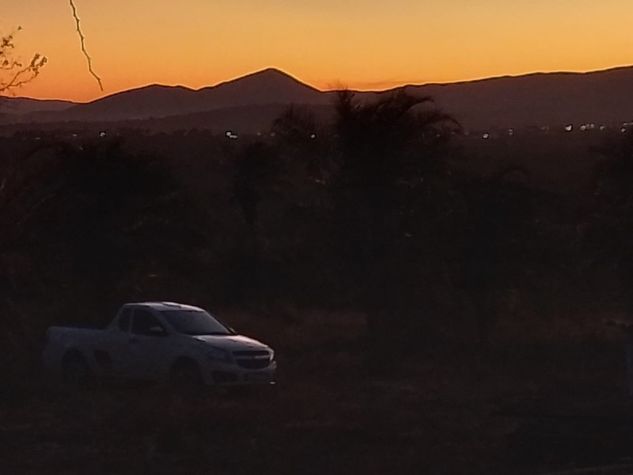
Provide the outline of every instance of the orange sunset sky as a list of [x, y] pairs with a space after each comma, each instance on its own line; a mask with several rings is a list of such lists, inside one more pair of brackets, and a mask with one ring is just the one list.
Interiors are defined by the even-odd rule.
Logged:
[[178, 84], [199, 88], [267, 67], [277, 67], [319, 88], [342, 86], [363, 89], [378, 89], [405, 83], [446, 82], [510, 74], [558, 70], [583, 71], [633, 64], [633, 0], [212, 0], [76, 0], [95, 68], [103, 80], [106, 91], [102, 93], [86, 69], [67, 0], [4, 0], [0, 28], [4, 34], [20, 25], [25, 29], [17, 36], [18, 54], [25, 60], [38, 51], [50, 59], [38, 80], [17, 91], [16, 95], [85, 101], [122, 90], [153, 83]]

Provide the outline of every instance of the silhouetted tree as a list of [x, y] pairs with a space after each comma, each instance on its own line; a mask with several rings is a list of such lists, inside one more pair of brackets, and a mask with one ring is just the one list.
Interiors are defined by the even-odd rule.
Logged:
[[[0, 308], [11, 313], [22, 345], [38, 352], [29, 345], [37, 344], [41, 322], [31, 315], [25, 332], [21, 331], [21, 314], [26, 314], [34, 295], [46, 292], [51, 305], [65, 290], [64, 283], [74, 281], [74, 290], [80, 289], [84, 298], [94, 297], [93, 301], [103, 304], [118, 293], [121, 282], [139, 268], [147, 267], [148, 262], [162, 261], [174, 253], [170, 239], [180, 242], [191, 233], [174, 217], [183, 215], [172, 195], [173, 189], [170, 177], [147, 157], [130, 155], [116, 141], [104, 140], [82, 143], [43, 139], [27, 152], [16, 154], [12, 161], [7, 156], [0, 164], [0, 224], [3, 231], [0, 236]], [[137, 281], [132, 284], [138, 288], [141, 284]]]
[[[27, 294], [41, 289], [39, 275], [33, 272], [34, 253], [26, 247], [33, 228], [33, 223], [47, 211], [49, 205], [58, 198], [65, 184], [65, 177], [54, 172], [58, 165], [55, 156], [57, 145], [50, 143], [43, 143], [26, 148], [10, 149], [4, 140], [0, 165], [0, 244], [0, 311], [12, 316], [12, 324], [7, 326], [5, 336], [0, 331], [0, 336], [8, 337], [5, 343], [15, 344], [17, 349], [36, 352], [37, 339], [21, 305]], [[25, 279], [36, 285], [25, 286]]]
[[255, 142], [246, 146], [235, 159], [235, 169], [233, 177], [233, 199], [239, 207], [243, 218], [248, 228], [248, 250], [241, 258], [241, 262], [238, 267], [243, 275], [240, 279], [246, 279], [251, 289], [259, 288], [260, 254], [260, 206], [264, 199], [269, 198], [274, 193], [279, 174], [279, 165], [276, 152], [271, 146], [262, 142]]
[[612, 136], [605, 140], [603, 144], [594, 150], [601, 156], [595, 171], [595, 186], [594, 195], [596, 199], [597, 208], [594, 212], [592, 229], [587, 237], [588, 245], [599, 259], [614, 264], [617, 271], [630, 312], [633, 313], [633, 293], [629, 290], [633, 282], [633, 251], [631, 247], [631, 236], [633, 236], [633, 161], [633, 131], [629, 131], [622, 135]]
[[500, 170], [486, 177], [474, 179], [462, 189], [467, 203], [463, 231], [464, 252], [461, 257], [463, 283], [473, 309], [479, 341], [484, 349], [489, 345], [492, 329], [497, 319], [497, 307], [496, 296], [499, 290], [506, 287], [523, 272], [525, 247], [530, 238], [532, 219], [531, 191], [528, 186], [529, 177], [526, 171], [519, 167], [508, 167]]
[[273, 123], [271, 131], [282, 157], [289, 178], [297, 184], [306, 185], [305, 180], [317, 180], [322, 181], [327, 173], [329, 155], [324, 146], [326, 142], [325, 138], [327, 134], [319, 124], [313, 112], [305, 107], [290, 105]]
[[308, 108], [295, 105], [290, 105], [274, 121], [271, 130], [274, 134], [286, 144], [292, 145], [297, 144], [301, 146], [310, 142], [317, 132], [319, 128], [314, 114]]
[[420, 262], [419, 258], [406, 250], [416, 248], [409, 241], [421, 238], [408, 235], [407, 228], [412, 219], [424, 219], [425, 213], [419, 211], [433, 199], [429, 195], [434, 178], [446, 171], [445, 156], [439, 153], [440, 147], [459, 126], [453, 118], [434, 108], [427, 108], [433, 101], [428, 97], [418, 97], [401, 90], [384, 96], [372, 103], [359, 103], [351, 91], [342, 91], [337, 96], [335, 133], [338, 139], [337, 178], [333, 184], [340, 231], [344, 244], [343, 253], [356, 283], [365, 282], [362, 299], [368, 304], [368, 325], [373, 338], [385, 333], [387, 325], [394, 329], [392, 316], [415, 312], [410, 308], [405, 308], [424, 283], [420, 281], [416, 264]]
[[[4, 36], [0, 37], [0, 95], [7, 93], [22, 86], [36, 78], [39, 74], [41, 69], [47, 64], [47, 58], [38, 53], [33, 55], [30, 61], [24, 62], [16, 58], [15, 53], [15, 32]], [[22, 30], [19, 27], [17, 31]]]
[[252, 235], [256, 241], [259, 218], [259, 207], [266, 195], [272, 193], [278, 174], [279, 166], [276, 153], [271, 146], [261, 142], [256, 142], [246, 146], [242, 152], [235, 158], [235, 172], [233, 178], [233, 197], [240, 208], [244, 220], [248, 226]]
[[[47, 57], [39, 53], [35, 53], [27, 63], [17, 58], [15, 54], [15, 34], [23, 29], [19, 26], [16, 31], [0, 37], [0, 95], [3, 95], [28, 83], [35, 79], [40, 73], [41, 69], [46, 65], [48, 61]], [[86, 38], [81, 27], [81, 22], [76, 4], [74, 0], [69, 0], [69, 5], [71, 9], [71, 13], [76, 25], [76, 29], [80, 42], [80, 49], [86, 60], [87, 66], [89, 72], [98, 84], [99, 88], [103, 91], [103, 86], [101, 78], [97, 75], [93, 68], [93, 61], [86, 48]]]

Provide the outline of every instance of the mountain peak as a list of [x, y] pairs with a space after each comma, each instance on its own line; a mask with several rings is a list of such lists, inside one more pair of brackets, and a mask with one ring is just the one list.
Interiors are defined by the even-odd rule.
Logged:
[[280, 69], [273, 67], [268, 67], [263, 69], [252, 72], [240, 77], [239, 79], [244, 79], [250, 77], [278, 77], [290, 79], [299, 82], [297, 79], [290, 74]]
[[288, 87], [301, 88], [315, 92], [319, 90], [305, 83], [288, 73], [280, 69], [273, 67], [269, 67], [264, 69], [258, 70], [236, 78], [226, 81], [220, 83], [207, 89], [237, 85], [241, 87], [248, 84], [256, 84], [260, 87], [269, 88], [269, 87], [282, 89]]
[[256, 75], [268, 75], [281, 76], [296, 79], [293, 77], [288, 73], [280, 69], [273, 67], [268, 67], [263, 69], [261, 69], [251, 74]]

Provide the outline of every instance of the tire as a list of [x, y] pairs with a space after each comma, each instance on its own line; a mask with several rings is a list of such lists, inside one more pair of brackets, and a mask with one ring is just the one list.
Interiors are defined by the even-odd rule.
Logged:
[[204, 384], [202, 376], [198, 366], [194, 361], [180, 361], [175, 364], [171, 371], [170, 378], [170, 385], [176, 390], [180, 392], [188, 392], [190, 393], [199, 392], [202, 388]]
[[76, 386], [88, 386], [93, 380], [93, 374], [89, 365], [83, 356], [77, 352], [72, 352], [64, 357], [62, 365], [62, 379], [65, 384]]

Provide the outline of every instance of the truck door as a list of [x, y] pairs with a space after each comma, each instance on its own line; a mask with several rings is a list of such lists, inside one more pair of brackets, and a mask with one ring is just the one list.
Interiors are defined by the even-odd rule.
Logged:
[[112, 361], [112, 367], [113, 375], [119, 377], [130, 377], [129, 370], [129, 361], [130, 357], [129, 352], [129, 345], [130, 329], [133, 311], [132, 307], [124, 307], [119, 315], [116, 327], [109, 337], [109, 354]]
[[165, 362], [168, 356], [166, 353], [166, 343], [165, 339], [169, 337], [165, 328], [157, 318], [148, 309], [140, 308], [135, 308], [132, 320], [131, 330], [129, 334], [128, 345], [128, 349], [130, 376], [137, 379], [156, 379], [160, 377]]

